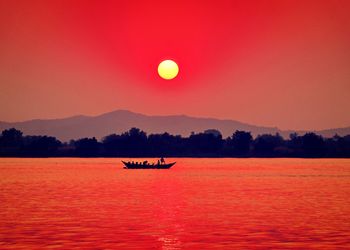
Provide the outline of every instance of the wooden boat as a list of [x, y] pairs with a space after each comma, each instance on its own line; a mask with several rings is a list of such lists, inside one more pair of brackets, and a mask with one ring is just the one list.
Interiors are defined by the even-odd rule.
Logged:
[[134, 163], [122, 161], [125, 166], [124, 168], [127, 169], [168, 169], [172, 167], [176, 162], [169, 163], [167, 164], [160, 164], [140, 163], [138, 162]]

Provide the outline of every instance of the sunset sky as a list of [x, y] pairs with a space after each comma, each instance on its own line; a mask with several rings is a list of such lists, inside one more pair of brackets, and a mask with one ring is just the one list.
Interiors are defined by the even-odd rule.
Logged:
[[[282, 129], [320, 129], [350, 126], [350, 0], [280, 1], [243, 0], [181, 1], [17, 1], [0, 0], [0, 121], [19, 121], [36, 118], [60, 118], [79, 114], [94, 115], [119, 109], [154, 115], [183, 114], [195, 116], [233, 119], [257, 125], [276, 126]], [[158, 63], [166, 59], [176, 60], [180, 70], [178, 76], [172, 80], [161, 79], [157, 72]]]

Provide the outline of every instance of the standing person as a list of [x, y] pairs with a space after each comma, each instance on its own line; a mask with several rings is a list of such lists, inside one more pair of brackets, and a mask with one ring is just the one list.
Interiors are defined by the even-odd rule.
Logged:
[[163, 157], [162, 156], [160, 160], [161, 164], [165, 164], [165, 161]]

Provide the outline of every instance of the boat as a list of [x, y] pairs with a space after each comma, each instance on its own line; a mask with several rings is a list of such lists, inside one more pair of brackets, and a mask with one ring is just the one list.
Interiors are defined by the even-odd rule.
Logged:
[[151, 164], [147, 162], [127, 162], [123, 161], [121, 162], [125, 165], [124, 169], [168, 169], [172, 167], [176, 162], [169, 163], [165, 164], [167, 163], [160, 164], [160, 163], [155, 164], [153, 163]]

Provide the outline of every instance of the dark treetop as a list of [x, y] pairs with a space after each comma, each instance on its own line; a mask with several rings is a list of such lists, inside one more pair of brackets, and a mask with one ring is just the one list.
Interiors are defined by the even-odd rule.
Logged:
[[231, 136], [224, 139], [219, 131], [214, 129], [204, 131], [203, 133], [193, 133], [188, 137], [183, 137], [179, 135], [171, 135], [167, 133], [159, 134], [152, 134], [148, 135], [143, 131], [137, 128], [132, 128], [128, 131], [121, 134], [115, 134], [107, 135], [100, 142], [95, 138], [84, 138], [76, 140], [72, 140], [68, 143], [62, 143], [54, 137], [48, 136], [23, 136], [21, 131], [12, 128], [2, 131], [0, 138], [0, 157], [157, 157], [161, 156], [170, 157], [311, 157], [315, 158], [332, 157], [339, 157], [345, 158], [350, 157], [350, 135], [341, 137], [337, 135], [331, 138], [325, 138], [314, 133], [307, 133], [303, 135], [299, 135], [295, 133], [290, 135], [289, 139], [284, 139], [278, 133], [273, 135], [269, 134], [263, 134], [253, 138], [250, 132], [238, 131], [234, 132]]

